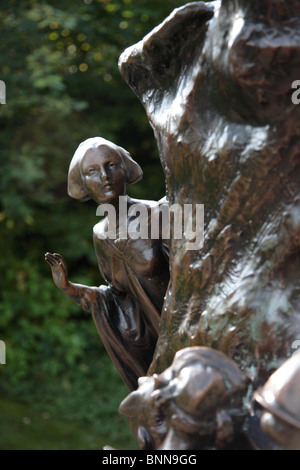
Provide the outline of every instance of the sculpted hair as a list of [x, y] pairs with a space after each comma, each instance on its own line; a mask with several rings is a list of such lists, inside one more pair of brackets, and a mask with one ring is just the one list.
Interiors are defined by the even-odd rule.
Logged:
[[81, 162], [87, 151], [91, 149], [96, 149], [102, 146], [108, 147], [118, 154], [121, 160], [125, 172], [126, 184], [134, 184], [141, 180], [143, 173], [141, 167], [133, 160], [128, 151], [121, 147], [101, 137], [94, 137], [86, 140], [80, 144], [74, 154], [69, 167], [68, 178], [68, 193], [70, 197], [83, 201], [91, 199], [89, 193], [84, 184], [83, 178], [80, 169]]

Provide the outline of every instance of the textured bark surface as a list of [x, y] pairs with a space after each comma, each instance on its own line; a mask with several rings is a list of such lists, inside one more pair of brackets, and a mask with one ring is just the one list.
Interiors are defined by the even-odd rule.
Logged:
[[172, 240], [170, 253], [171, 279], [163, 310], [160, 334], [150, 373], [160, 372], [170, 365], [176, 351], [191, 345], [204, 345], [222, 351], [234, 359], [253, 381], [256, 388], [293, 352], [293, 342], [300, 338], [300, 145], [300, 107], [292, 103], [292, 82], [300, 79], [300, 1], [285, 2], [278, 0], [225, 0], [211, 3], [194, 2], [179, 8], [139, 43], [126, 50], [120, 58], [120, 72], [144, 105], [156, 139], [165, 176], [169, 203], [200, 203], [205, 205], [205, 237], [203, 249], [196, 251], [186, 251], [187, 240]]

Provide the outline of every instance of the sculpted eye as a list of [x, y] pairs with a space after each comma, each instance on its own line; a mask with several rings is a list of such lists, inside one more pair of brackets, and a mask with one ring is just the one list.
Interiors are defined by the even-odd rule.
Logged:
[[91, 167], [90, 169], [89, 167], [88, 174], [91, 175], [96, 173], [96, 169], [94, 167]]
[[115, 167], [118, 165], [116, 163], [112, 162], [110, 162], [109, 165], [109, 167]]

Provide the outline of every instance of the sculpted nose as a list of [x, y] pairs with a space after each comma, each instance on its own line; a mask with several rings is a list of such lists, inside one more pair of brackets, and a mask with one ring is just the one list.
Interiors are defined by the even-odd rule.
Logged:
[[101, 168], [100, 171], [100, 177], [102, 181], [107, 181], [109, 179], [109, 175], [106, 169], [105, 168]]

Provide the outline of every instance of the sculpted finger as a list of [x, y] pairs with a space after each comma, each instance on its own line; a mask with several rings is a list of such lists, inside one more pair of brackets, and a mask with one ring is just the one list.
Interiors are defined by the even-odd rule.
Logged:
[[64, 262], [64, 260], [62, 256], [63, 255], [61, 255], [58, 253], [53, 253], [54, 258], [58, 261], [62, 263]]
[[60, 265], [64, 266], [64, 261], [61, 255], [60, 255], [56, 253], [53, 254], [53, 255], [56, 263]]
[[62, 255], [58, 254], [55, 253], [54, 255], [56, 259], [65, 271], [67, 270], [65, 261]]
[[54, 266], [55, 262], [56, 262], [55, 259], [51, 253], [46, 253], [45, 256], [45, 261], [52, 266]]

